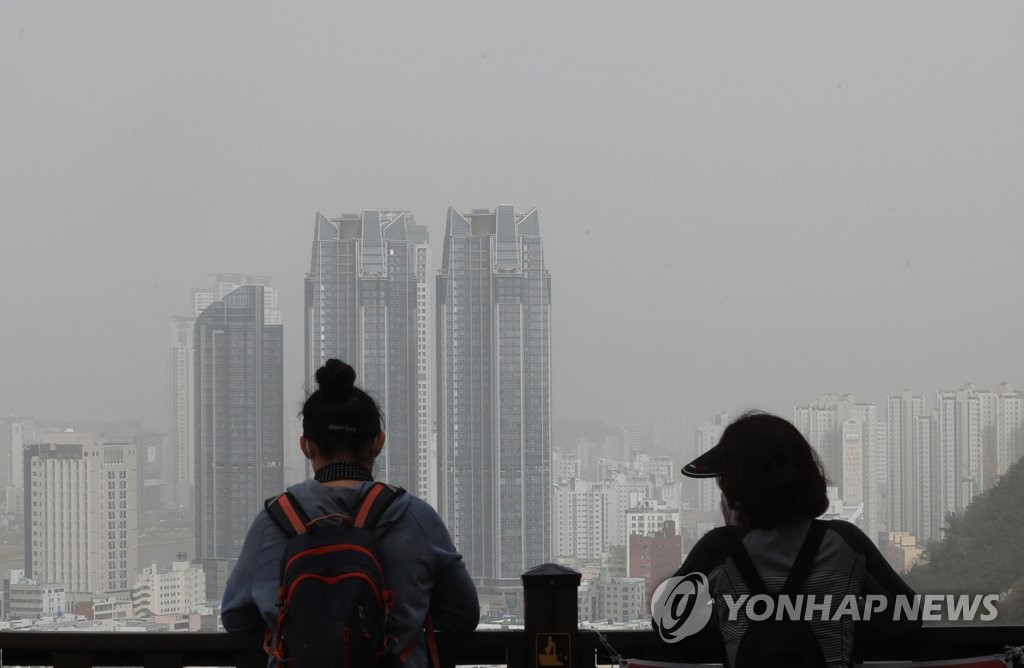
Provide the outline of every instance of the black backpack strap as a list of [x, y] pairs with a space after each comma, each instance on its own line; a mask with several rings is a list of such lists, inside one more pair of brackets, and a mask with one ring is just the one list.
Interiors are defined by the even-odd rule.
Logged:
[[[797, 593], [808, 576], [823, 539], [826, 528], [824, 521], [812, 520], [803, 542], [780, 593], [791, 594]], [[731, 554], [734, 564], [753, 595], [768, 593], [763, 581], [758, 573], [748, 552], [742, 542], [742, 532], [737, 532], [735, 539], [735, 544]]]
[[265, 509], [276, 524], [289, 538], [300, 534], [304, 534], [308, 532], [309, 517], [298, 503], [293, 495], [289, 491], [265, 501]]
[[371, 529], [375, 528], [377, 524], [387, 509], [395, 499], [405, 493], [404, 489], [390, 486], [380, 482], [376, 482], [368, 488], [357, 503], [353, 513], [355, 526]]
[[750, 591], [751, 596], [761, 594], [768, 594], [767, 590], [751, 559], [749, 554], [742, 542], [743, 534], [739, 527], [736, 527], [734, 539], [734, 546], [730, 555], [734, 564]]
[[802, 545], [782, 589], [782, 593], [789, 594], [797, 594], [810, 572], [810, 570], [817, 555], [827, 527], [823, 521], [812, 520]]

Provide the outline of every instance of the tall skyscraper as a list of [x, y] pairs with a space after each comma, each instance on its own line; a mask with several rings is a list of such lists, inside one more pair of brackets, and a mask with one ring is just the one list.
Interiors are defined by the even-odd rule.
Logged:
[[171, 501], [189, 509], [193, 500], [194, 472], [195, 468], [194, 453], [194, 380], [193, 338], [195, 318], [178, 316], [174, 319], [169, 360], [170, 391], [168, 448], [169, 452], [168, 481]]
[[186, 508], [190, 508], [194, 499], [195, 449], [194, 394], [195, 389], [194, 370], [194, 328], [196, 319], [203, 311], [242, 285], [259, 285], [264, 287], [264, 324], [269, 325], [281, 325], [281, 320], [277, 292], [273, 286], [270, 277], [239, 274], [216, 274], [210, 276], [210, 287], [192, 290], [191, 313], [187, 316], [175, 316], [172, 326], [169, 365], [170, 392], [167, 469], [165, 475], [170, 491], [170, 499]]
[[315, 388], [314, 373], [328, 358], [340, 358], [353, 366], [358, 374], [357, 384], [377, 399], [386, 417], [387, 443], [379, 460], [377, 477], [428, 497], [431, 476], [421, 474], [421, 464], [429, 455], [429, 431], [427, 345], [427, 278], [429, 263], [426, 228], [416, 224], [408, 211], [369, 210], [332, 219], [316, 214], [311, 269], [305, 280], [306, 374], [308, 388]]
[[493, 211], [477, 209], [465, 214], [448, 209], [442, 264], [437, 276], [436, 307], [438, 462], [438, 506], [473, 575], [485, 581], [516, 582], [523, 571], [551, 559], [551, 466], [550, 325], [551, 281], [545, 264], [537, 210], [517, 215], [511, 205], [500, 205]]
[[[281, 325], [267, 324], [265, 317], [265, 290], [262, 285], [238, 287], [203, 310], [196, 320], [193, 335], [194, 347], [195, 500], [196, 536], [198, 559], [205, 561], [230, 560], [237, 558], [249, 525], [265, 499], [283, 490], [283, 354]], [[218, 585], [211, 582], [210, 593], [216, 597]]]
[[931, 475], [930, 464], [919, 461], [916, 433], [919, 417], [926, 416], [924, 397], [912, 395], [907, 389], [900, 394], [887, 397], [887, 409], [886, 420], [889, 446], [890, 472], [890, 531], [906, 531], [916, 535], [917, 527], [915, 519], [917, 515], [923, 476]]
[[97, 444], [92, 434], [69, 431], [43, 435], [41, 444], [29, 444], [24, 452], [25, 521], [31, 531], [25, 542], [27, 576], [41, 583], [63, 584], [67, 592], [97, 592], [128, 591], [135, 580], [138, 556], [138, 502], [136, 445]]

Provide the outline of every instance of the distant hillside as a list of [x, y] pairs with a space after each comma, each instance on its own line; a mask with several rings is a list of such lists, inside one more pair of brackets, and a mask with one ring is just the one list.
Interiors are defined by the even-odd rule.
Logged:
[[[1012, 589], [1013, 593], [1004, 603], [1003, 610], [1008, 618], [1022, 613], [1019, 602], [1024, 591], [1024, 460], [1017, 462], [995, 486], [972, 501], [961, 516], [948, 518], [942, 540], [926, 547], [927, 564], [913, 568], [906, 576], [907, 583], [919, 593], [965, 593], [980, 594], [1001, 593]], [[1012, 622], [1001, 614], [1000, 623]]]

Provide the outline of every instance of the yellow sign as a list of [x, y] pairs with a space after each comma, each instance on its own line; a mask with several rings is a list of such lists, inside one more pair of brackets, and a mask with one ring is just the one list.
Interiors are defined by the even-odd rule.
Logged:
[[571, 668], [570, 637], [569, 633], [538, 633], [537, 638], [537, 668], [556, 667], [567, 667]]

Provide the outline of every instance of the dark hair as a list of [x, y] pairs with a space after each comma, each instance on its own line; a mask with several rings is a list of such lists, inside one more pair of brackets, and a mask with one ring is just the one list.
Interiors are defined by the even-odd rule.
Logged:
[[781, 417], [761, 412], [748, 412], [725, 428], [720, 441], [723, 461], [717, 479], [728, 503], [739, 515], [739, 522], [746, 527], [769, 527], [799, 518], [814, 519], [828, 510], [827, 482], [820, 461], [808, 442], [794, 425]]
[[302, 408], [303, 436], [315, 442], [324, 458], [331, 458], [344, 453], [360, 456], [382, 430], [383, 418], [380, 408], [376, 401], [363, 390], [355, 386], [356, 372], [351, 366], [338, 359], [330, 359], [316, 371], [315, 378], [318, 388], [308, 396]]

